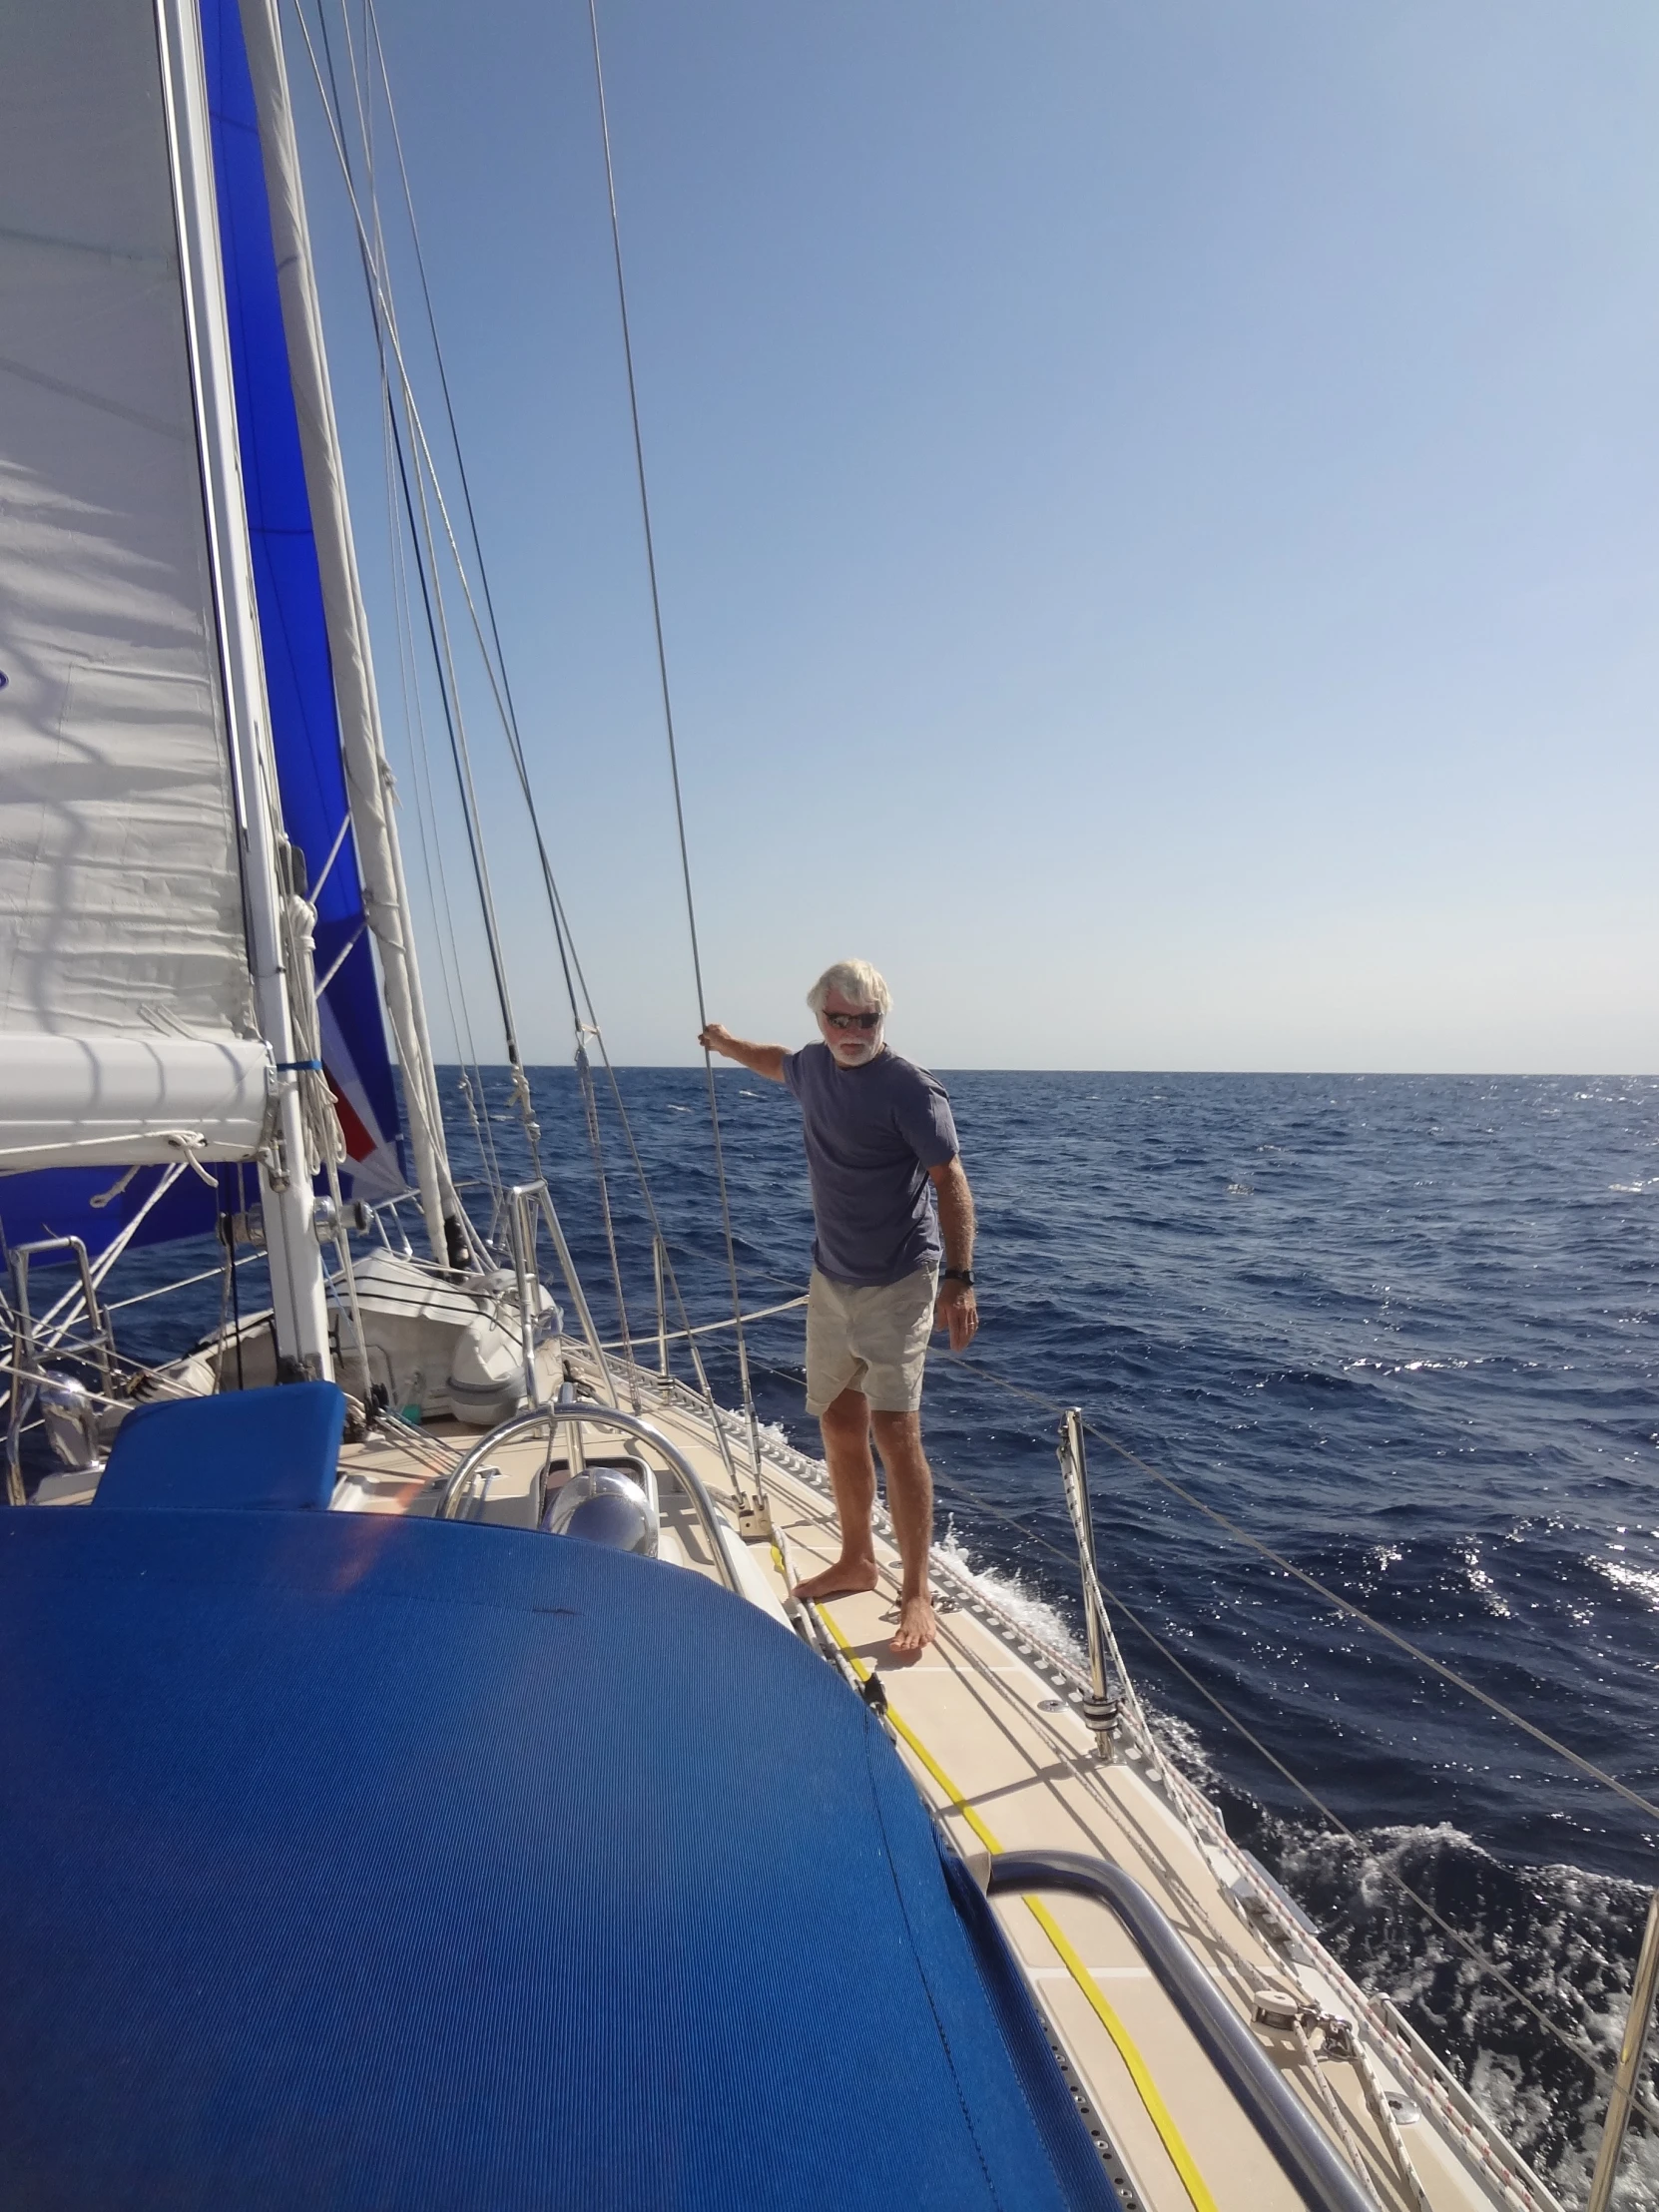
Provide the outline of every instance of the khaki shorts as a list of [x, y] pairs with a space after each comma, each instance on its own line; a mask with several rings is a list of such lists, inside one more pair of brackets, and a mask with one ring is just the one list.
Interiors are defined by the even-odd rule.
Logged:
[[936, 1275], [925, 1267], [888, 1286], [852, 1286], [829, 1280], [815, 1268], [811, 1275], [807, 1322], [807, 1410], [819, 1415], [846, 1388], [863, 1392], [876, 1412], [912, 1412], [920, 1407], [925, 1357], [936, 1295]]

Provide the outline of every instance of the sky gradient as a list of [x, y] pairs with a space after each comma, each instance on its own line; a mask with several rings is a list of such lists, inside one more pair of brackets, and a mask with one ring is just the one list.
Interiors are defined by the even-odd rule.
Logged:
[[[1649, 1071], [1659, 1066], [1653, 840], [1658, 693], [1659, 18], [1639, 7], [1189, 0], [847, 0], [819, 11], [736, 0], [605, 0], [601, 16], [642, 417], [710, 1012], [749, 1036], [801, 1040], [806, 983], [833, 956], [862, 953], [890, 977], [897, 1047], [937, 1066]], [[379, 0], [386, 48], [509, 665], [554, 856], [613, 1053], [626, 1062], [691, 1058], [695, 1024], [583, 5]], [[361, 555], [375, 616], [388, 614], [381, 446], [361, 286], [302, 52], [291, 57]], [[473, 729], [525, 1056], [566, 1058], [570, 1033], [532, 857], [500, 744], [480, 710]], [[422, 934], [439, 1056], [466, 1001], [480, 1058], [501, 1050], [473, 923], [447, 995]], [[427, 903], [392, 645], [376, 647], [418, 900]]]

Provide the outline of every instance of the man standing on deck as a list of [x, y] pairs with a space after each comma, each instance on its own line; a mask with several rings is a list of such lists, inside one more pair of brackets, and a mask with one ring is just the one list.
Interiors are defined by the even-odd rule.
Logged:
[[807, 993], [824, 1041], [798, 1050], [740, 1040], [716, 1022], [704, 1029], [699, 1042], [765, 1078], [786, 1083], [802, 1107], [816, 1229], [807, 1323], [808, 1410], [818, 1415], [840, 1523], [841, 1554], [831, 1567], [800, 1583], [797, 1594], [814, 1599], [873, 1589], [878, 1581], [871, 1522], [876, 1487], [871, 1432], [885, 1471], [889, 1508], [903, 1571], [898, 1624], [889, 1646], [895, 1658], [912, 1660], [936, 1634], [928, 1574], [932, 1527], [932, 1481], [922, 1447], [919, 1406], [929, 1331], [948, 1331], [952, 1351], [965, 1350], [978, 1329], [971, 1265], [975, 1216], [946, 1093], [930, 1074], [890, 1051], [882, 1033], [891, 998], [882, 976], [863, 960], [831, 965]]

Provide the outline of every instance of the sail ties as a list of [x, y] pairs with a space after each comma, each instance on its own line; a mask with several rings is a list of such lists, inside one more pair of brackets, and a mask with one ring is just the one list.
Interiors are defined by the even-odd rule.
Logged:
[[88, 1203], [93, 1210], [102, 1210], [125, 1192], [140, 1171], [140, 1163], [127, 1168], [117, 1181], [106, 1190], [91, 1197]]
[[219, 1188], [217, 1178], [204, 1163], [201, 1153], [207, 1142], [205, 1134], [199, 1131], [179, 1130], [164, 1133], [162, 1141], [182, 1155], [183, 1164], [191, 1170], [201, 1182], [217, 1192]]
[[[206, 1131], [199, 1129], [150, 1130], [137, 1129], [126, 1135], [100, 1133], [99, 1144], [112, 1148], [130, 1144], [135, 1148], [162, 1144], [184, 1155], [185, 1160], [210, 1185], [216, 1181], [197, 1156], [208, 1149], [210, 1139]], [[85, 1137], [75, 1137], [59, 1143], [0, 1149], [0, 1163], [13, 1159], [34, 1163], [39, 1156], [84, 1152], [86, 1145]], [[125, 1188], [131, 1174], [154, 1162], [142, 1161], [113, 1188], [93, 1204], [107, 1204]]]

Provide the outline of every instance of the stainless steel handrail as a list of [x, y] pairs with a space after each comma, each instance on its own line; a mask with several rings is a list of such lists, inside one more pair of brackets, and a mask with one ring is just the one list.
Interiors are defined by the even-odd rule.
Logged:
[[649, 1443], [661, 1452], [694, 1504], [728, 1589], [742, 1595], [741, 1577], [709, 1491], [683, 1452], [654, 1424], [620, 1407], [565, 1400], [516, 1414], [485, 1435], [465, 1457], [448, 1482], [436, 1517], [451, 1519], [477, 1468], [503, 1445], [545, 1423], [549, 1428], [566, 1421], [622, 1430]]
[[1103, 1860], [1079, 1854], [1015, 1851], [991, 1856], [987, 1894], [1064, 1891], [1094, 1899], [1115, 1915], [1300, 2195], [1315, 2212], [1377, 2212], [1362, 2183], [1339, 2158], [1240, 2015], [1220, 1991], [1151, 1896], [1123, 1870]]

